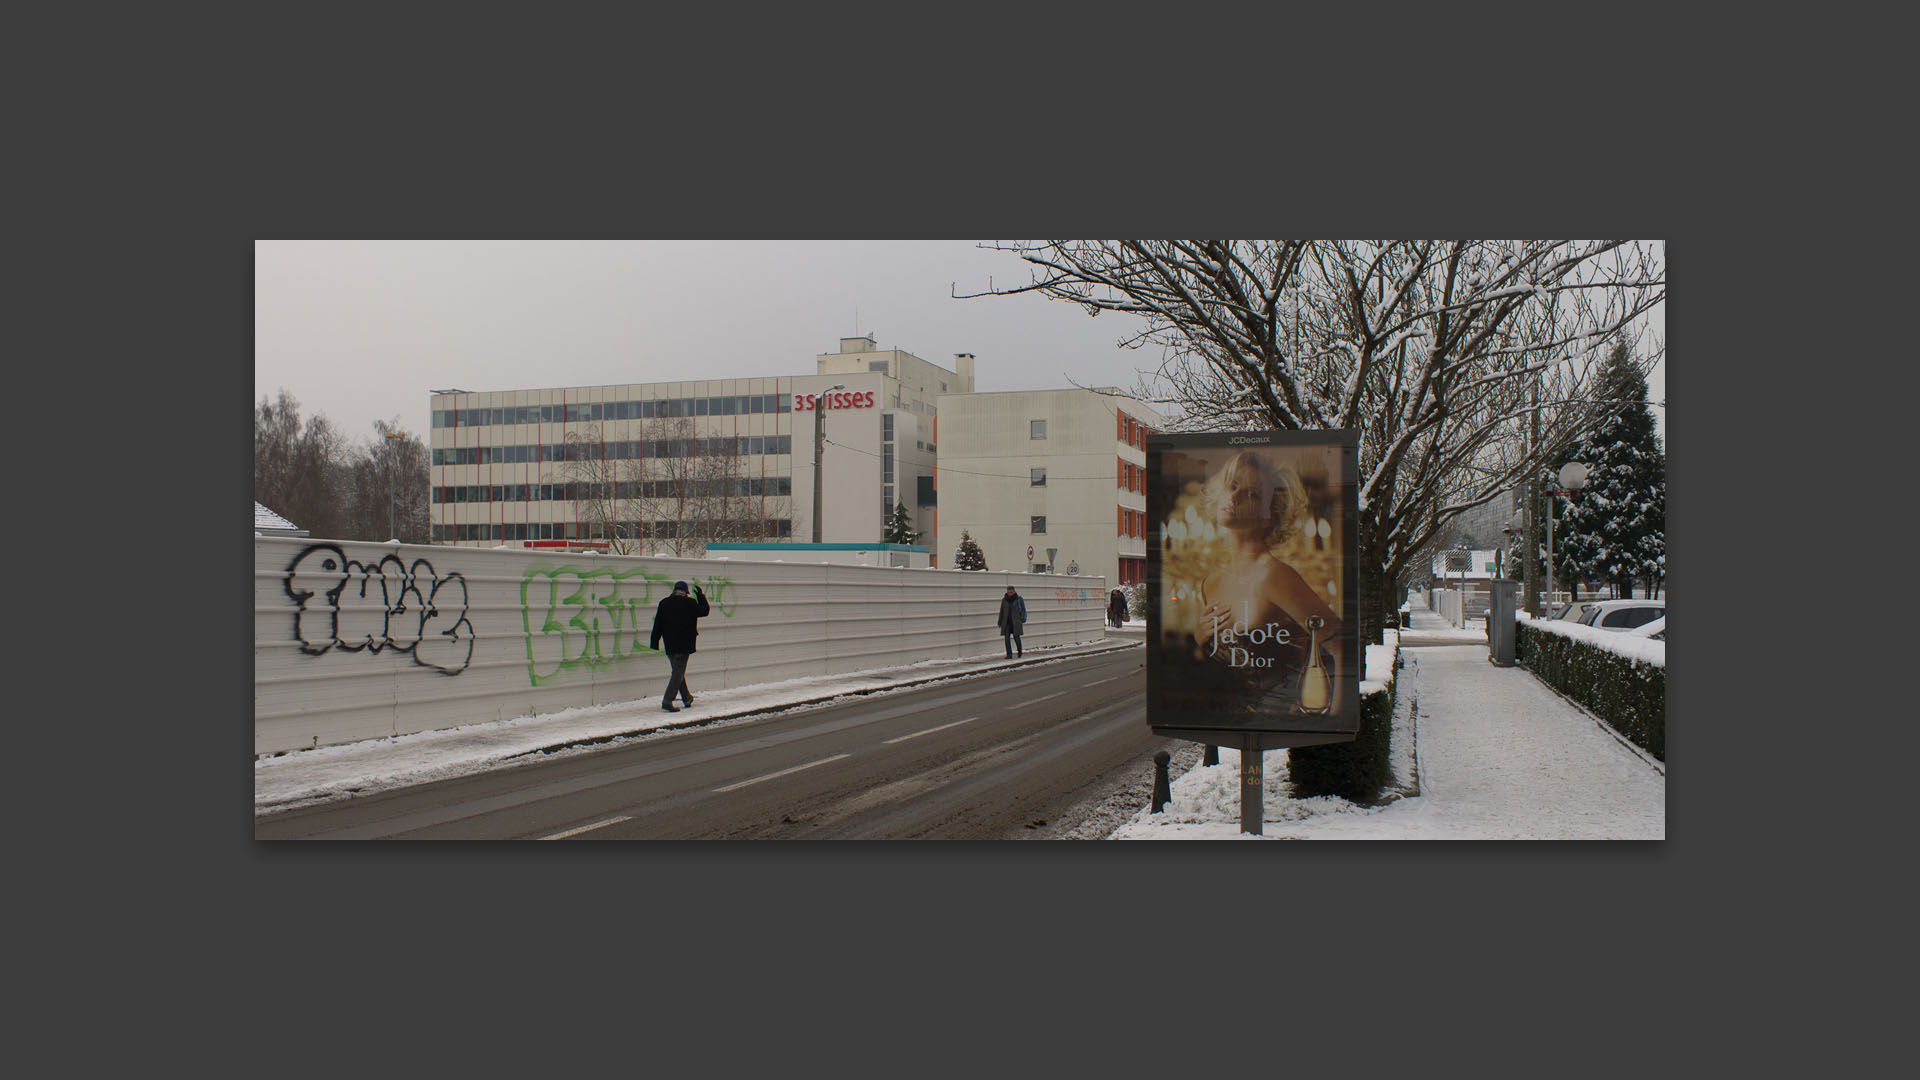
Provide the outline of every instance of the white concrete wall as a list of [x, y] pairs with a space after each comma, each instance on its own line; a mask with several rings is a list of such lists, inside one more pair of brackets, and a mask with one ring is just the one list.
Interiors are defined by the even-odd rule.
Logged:
[[944, 658], [1001, 655], [995, 624], [1000, 597], [1011, 583], [1025, 596], [1030, 616], [1024, 642], [1027, 649], [1100, 638], [1104, 632], [1105, 581], [1083, 577], [706, 559], [647, 558], [255, 537], [255, 753], [337, 744], [618, 701], [657, 701], [666, 686], [667, 658], [647, 648], [655, 607], [678, 579], [700, 583], [714, 608], [704, 620], [688, 678], [696, 692]]

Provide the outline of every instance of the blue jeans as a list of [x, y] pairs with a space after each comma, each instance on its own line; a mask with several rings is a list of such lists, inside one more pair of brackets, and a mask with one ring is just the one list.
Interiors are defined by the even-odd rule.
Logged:
[[1002, 634], [1007, 651], [1007, 658], [1012, 658], [1018, 655], [1024, 655], [1021, 646], [1021, 634], [1017, 633]]

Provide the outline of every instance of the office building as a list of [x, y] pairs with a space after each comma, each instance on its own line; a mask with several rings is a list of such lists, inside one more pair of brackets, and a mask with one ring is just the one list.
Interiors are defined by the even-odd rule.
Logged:
[[649, 552], [699, 529], [689, 518], [717, 514], [758, 527], [726, 535], [725, 540], [812, 539], [815, 422], [826, 417], [821, 452], [823, 542], [877, 541], [896, 503], [905, 505], [920, 532], [932, 533], [933, 426], [938, 395], [971, 390], [974, 357], [962, 353], [951, 371], [899, 349], [879, 350], [871, 336], [841, 339], [839, 352], [818, 355], [812, 375], [492, 391], [434, 391], [432, 402], [430, 519], [434, 544], [578, 546]]

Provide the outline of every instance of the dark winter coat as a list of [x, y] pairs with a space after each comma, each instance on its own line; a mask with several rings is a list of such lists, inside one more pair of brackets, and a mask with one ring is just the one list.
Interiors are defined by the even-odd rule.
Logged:
[[709, 614], [710, 608], [702, 590], [695, 586], [693, 597], [676, 592], [663, 599], [658, 606], [650, 637], [650, 648], [660, 649], [664, 638], [666, 654], [690, 654], [696, 651], [695, 640], [698, 633], [696, 620]]
[[1002, 635], [1021, 635], [1023, 631], [1022, 627], [1027, 618], [1027, 614], [1023, 598], [1016, 594], [1002, 597], [997, 623], [999, 631]]
[[1119, 590], [1114, 590], [1111, 595], [1108, 614], [1111, 621], [1116, 625], [1120, 625], [1125, 622], [1127, 614], [1127, 607], [1124, 594]]

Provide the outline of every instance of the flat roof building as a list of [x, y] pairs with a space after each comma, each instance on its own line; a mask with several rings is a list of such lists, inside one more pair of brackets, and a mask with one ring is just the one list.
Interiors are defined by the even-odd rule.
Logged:
[[868, 335], [841, 339], [839, 352], [817, 355], [815, 375], [681, 381], [475, 392], [437, 392], [432, 396], [430, 514], [432, 543], [471, 546], [583, 543], [628, 552], [698, 554], [703, 541], [812, 540], [815, 421], [826, 415], [821, 453], [823, 543], [879, 540], [896, 503], [904, 503], [919, 532], [932, 534], [933, 425], [939, 394], [971, 390], [973, 357], [962, 353], [953, 372], [897, 348], [880, 350]]
[[1105, 577], [1111, 586], [1144, 582], [1147, 534], [1145, 515], [1145, 439], [1165, 423], [1159, 413], [1111, 388], [1073, 389], [944, 395], [938, 399], [940, 448], [937, 472], [936, 556], [951, 561], [964, 532], [979, 544], [990, 570], [1077, 572]]

